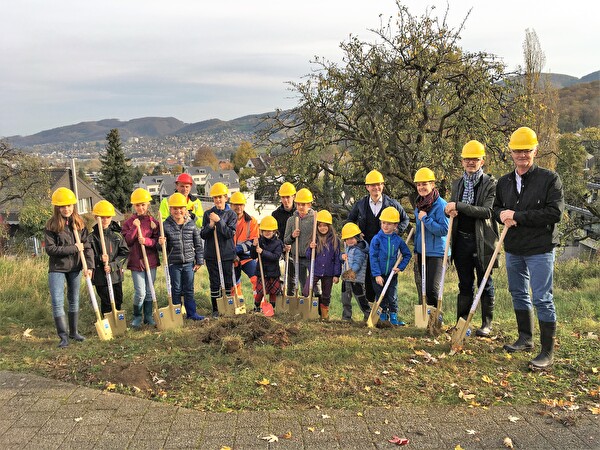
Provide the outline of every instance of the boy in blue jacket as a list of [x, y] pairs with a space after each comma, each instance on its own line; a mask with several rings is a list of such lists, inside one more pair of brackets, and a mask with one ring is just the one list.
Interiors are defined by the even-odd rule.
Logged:
[[[391, 272], [397, 258], [398, 252], [402, 253], [402, 259], [398, 267], [394, 269], [396, 273], [405, 269], [410, 260], [412, 255], [409, 248], [402, 238], [396, 233], [396, 229], [400, 220], [399, 212], [393, 207], [387, 207], [382, 212], [380, 217], [381, 225], [381, 230], [375, 235], [370, 244], [369, 254], [371, 263], [371, 272], [373, 279], [373, 284], [377, 297], [380, 296], [387, 278]], [[397, 275], [393, 275], [388, 288], [381, 303], [382, 312], [380, 316], [381, 321], [389, 320], [392, 325], [405, 326], [404, 322], [398, 320], [397, 313], [398, 309], [397, 298]]]

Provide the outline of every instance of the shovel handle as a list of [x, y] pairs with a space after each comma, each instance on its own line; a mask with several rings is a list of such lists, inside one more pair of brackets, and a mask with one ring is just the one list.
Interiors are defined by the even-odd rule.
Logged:
[[[86, 279], [88, 290], [96, 318], [98, 322], [102, 321], [97, 301], [92, 285], [91, 281], [88, 275], [88, 268], [83, 249], [79, 249], [79, 253], [82, 264], [83, 272]], [[80, 240], [79, 230], [73, 228], [74, 237], [77, 244], [81, 244], [81, 238]]]
[[[295, 278], [295, 297], [298, 298], [299, 296], [299, 236], [295, 238], [295, 254], [294, 258]], [[296, 216], [295, 221], [295, 229], [299, 229], [299, 217]]]
[[[313, 295], [314, 273], [315, 258], [316, 252], [316, 248], [312, 248], [311, 251], [310, 272], [309, 277], [309, 299], [312, 300]], [[315, 212], [314, 217], [313, 224], [312, 239], [312, 243], [316, 244], [317, 220]]]
[[[162, 254], [164, 267], [166, 286], [169, 305], [173, 304], [172, 303], [171, 281], [168, 266], [168, 257], [167, 253], [166, 242], [163, 242], [161, 245]], [[162, 214], [159, 209], [159, 223], [160, 237], [165, 238], [163, 221]]]
[[[116, 307], [113, 288], [112, 285], [112, 278], [110, 272], [105, 272], [107, 282], [107, 286], [112, 309], [115, 316], [116, 316]], [[98, 230], [100, 238], [101, 245], [102, 255], [107, 255], [106, 246], [103, 227], [102, 225], [102, 221], [101, 217], [97, 217]], [[104, 263], [104, 267], [108, 267], [109, 265], [108, 261]]]
[[221, 255], [219, 245], [218, 235], [217, 230], [215, 224], [214, 233], [214, 238], [216, 254], [220, 279], [221, 288], [223, 297], [226, 297], [226, 290], [225, 286], [224, 275], [222, 265]]
[[421, 296], [423, 313], [423, 317], [426, 317], [427, 313], [427, 306], [426, 283], [426, 248], [425, 231], [425, 227], [424, 222], [420, 219], [421, 237]]
[[[146, 249], [144, 244], [140, 244], [141, 249], [144, 263], [145, 269], [153, 303], [156, 304], [157, 302], [156, 295], [153, 283], [151, 272], [148, 261]], [[136, 225], [138, 232], [138, 237], [143, 237], [143, 236], [140, 224]]]
[[443, 258], [441, 275], [439, 292], [437, 306], [434, 318], [436, 322], [439, 320], [439, 315], [441, 311], [443, 300], [443, 293], [445, 281], [446, 272], [448, 267], [448, 258], [452, 232], [454, 216], [450, 216], [449, 221]]

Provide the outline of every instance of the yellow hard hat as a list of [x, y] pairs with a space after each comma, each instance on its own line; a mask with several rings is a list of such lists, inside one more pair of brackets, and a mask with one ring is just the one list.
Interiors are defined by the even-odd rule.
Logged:
[[343, 226], [341, 234], [341, 238], [345, 240], [356, 236], [361, 234], [362, 233], [359, 227], [355, 223], [349, 222], [351, 223], [347, 223]]
[[101, 200], [94, 205], [92, 213], [96, 216], [103, 217], [111, 217], [115, 216], [115, 211], [114, 207], [111, 203], [106, 200]]
[[296, 194], [296, 189], [294, 185], [292, 183], [288, 182], [284, 182], [279, 189], [278, 193], [280, 197], [289, 196]]
[[171, 207], [187, 207], [187, 201], [186, 197], [182, 194], [178, 192], [177, 192], [173, 194], [168, 198], [168, 206]]
[[485, 157], [485, 150], [484, 145], [476, 140], [471, 140], [464, 145], [462, 149], [461, 158], [481, 158]]
[[369, 185], [370, 184], [375, 184], [384, 183], [384, 179], [382, 174], [378, 171], [376, 170], [372, 170], [366, 175], [365, 180], [365, 184]]
[[390, 207], [386, 207], [381, 213], [380, 217], [380, 221], [392, 223], [398, 223], [400, 220], [400, 215], [399, 211], [395, 208], [391, 206]]
[[212, 185], [210, 189], [209, 196], [214, 197], [223, 195], [227, 195], [229, 192], [227, 187], [224, 183], [218, 182], [213, 185]]
[[277, 222], [275, 218], [271, 216], [266, 216], [261, 220], [260, 224], [259, 229], [265, 231], [274, 231], [278, 230], [278, 226]]
[[317, 222], [320, 222], [328, 224], [332, 224], [333, 220], [332, 221], [332, 216], [330, 212], [326, 210], [322, 210], [317, 212], [316, 218]]
[[141, 188], [136, 188], [131, 195], [131, 199], [130, 199], [132, 204], [148, 203], [151, 202], [152, 198], [150, 193], [145, 189]]
[[313, 196], [311, 192], [306, 188], [302, 188], [297, 192], [296, 197], [295, 199], [296, 203], [312, 203], [313, 201]]
[[434, 172], [430, 169], [426, 167], [423, 167], [418, 170], [415, 175], [414, 179], [414, 183], [421, 182], [435, 181], [435, 177]]
[[525, 127], [521, 127], [512, 133], [508, 146], [512, 150], [529, 150], [533, 148], [538, 145], [537, 135], [531, 128]]
[[74, 205], [77, 203], [77, 199], [74, 193], [70, 189], [63, 187], [59, 187], [61, 188], [56, 189], [52, 195], [51, 201], [52, 205], [57, 206], [61, 206]]
[[246, 199], [244, 195], [240, 192], [236, 192], [231, 195], [231, 196], [229, 200], [230, 204], [240, 204], [245, 205], [246, 203]]

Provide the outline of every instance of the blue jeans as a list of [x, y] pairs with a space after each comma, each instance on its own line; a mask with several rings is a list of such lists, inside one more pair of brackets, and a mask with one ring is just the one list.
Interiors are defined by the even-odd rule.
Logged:
[[173, 264], [169, 265], [169, 271], [171, 282], [173, 303], [177, 304], [181, 304], [181, 297], [183, 294], [186, 307], [189, 303], [194, 302], [194, 278], [193, 263], [187, 263], [185, 264]]
[[81, 276], [81, 271], [69, 272], [65, 273], [61, 272], [49, 272], [48, 279], [52, 305], [53, 317], [60, 317], [65, 315], [64, 308], [64, 285], [66, 281], [67, 287], [68, 311], [71, 312], [75, 312], [79, 311], [79, 295]]
[[[398, 276], [396, 273], [392, 278], [385, 294], [380, 305], [380, 306], [384, 312], [397, 313], [398, 309], [397, 284], [398, 280]], [[372, 283], [376, 297], [375, 296], [375, 301], [377, 301], [383, 290], [383, 286], [378, 285], [375, 278], [376, 277], [372, 277]], [[389, 275], [387, 276], [383, 276], [384, 286]]]
[[514, 310], [530, 310], [535, 306], [539, 320], [546, 322], [556, 322], [556, 313], [553, 298], [553, 273], [555, 254], [553, 249], [551, 252], [540, 254], [525, 256], [516, 255], [506, 252], [505, 256], [506, 261], [509, 290], [512, 296]]
[[[152, 302], [152, 297], [150, 287], [147, 280], [146, 271], [131, 271], [134, 288], [134, 295], [133, 306], [141, 306], [144, 301]], [[152, 268], [150, 269], [152, 280], [153, 285], [156, 278], [156, 268]]]

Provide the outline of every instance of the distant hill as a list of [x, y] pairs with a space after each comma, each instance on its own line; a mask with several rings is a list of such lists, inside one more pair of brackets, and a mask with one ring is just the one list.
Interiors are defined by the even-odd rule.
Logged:
[[[585, 83], [578, 83], [559, 90], [559, 128], [561, 132], [575, 132], [582, 128], [593, 127], [600, 127], [600, 79]], [[600, 72], [596, 72], [597, 77]]]

